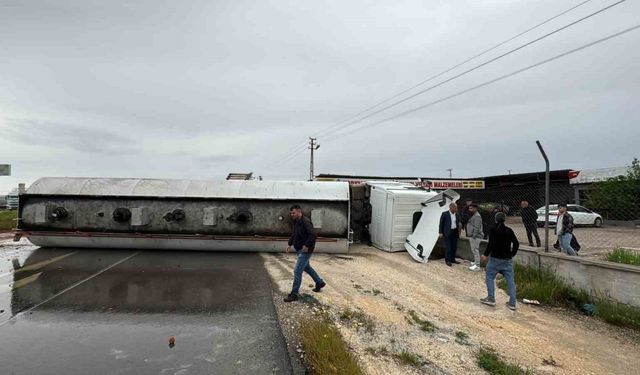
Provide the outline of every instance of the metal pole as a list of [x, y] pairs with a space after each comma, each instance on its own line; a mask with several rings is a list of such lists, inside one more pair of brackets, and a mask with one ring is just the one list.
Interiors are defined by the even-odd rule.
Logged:
[[310, 146], [309, 147], [311, 151], [310, 154], [310, 176], [309, 181], [313, 181], [314, 179], [314, 151], [318, 149], [320, 147], [315, 144], [316, 140], [316, 138], [309, 137], [310, 142]]
[[540, 142], [537, 139], [536, 143], [544, 159], [546, 164], [545, 177], [545, 252], [549, 252], [549, 207], [550, 185], [550, 165], [549, 160]]

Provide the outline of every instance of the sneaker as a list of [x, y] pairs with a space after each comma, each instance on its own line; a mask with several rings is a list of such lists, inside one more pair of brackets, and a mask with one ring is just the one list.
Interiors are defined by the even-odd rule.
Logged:
[[509, 309], [513, 311], [516, 311], [516, 306], [514, 305], [509, 304], [509, 302], [506, 303], [506, 304]]
[[285, 299], [284, 297], [284, 302], [290, 302], [297, 301], [298, 299], [298, 295], [296, 294], [289, 294]]
[[320, 292], [322, 288], [326, 286], [326, 283], [323, 281], [321, 281], [321, 283], [315, 285], [315, 288], [312, 289], [314, 293], [315, 292]]
[[452, 265], [452, 263], [448, 261], [445, 262], [447, 266], [451, 267]]
[[481, 270], [481, 269], [478, 265], [474, 264], [472, 264], [469, 268], [469, 270], [473, 271], [477, 271], [476, 272]]
[[494, 300], [490, 300], [487, 296], [487, 298], [482, 298], [481, 297], [480, 302], [486, 305], [493, 306], [497, 305], [496, 304]]

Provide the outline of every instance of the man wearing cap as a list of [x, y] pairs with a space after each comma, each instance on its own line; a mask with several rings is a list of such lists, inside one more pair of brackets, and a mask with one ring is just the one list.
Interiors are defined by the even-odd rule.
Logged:
[[567, 211], [567, 205], [563, 203], [558, 205], [558, 216], [556, 224], [556, 234], [558, 238], [558, 242], [562, 251], [567, 255], [572, 256], [576, 256], [577, 254], [571, 245], [571, 241], [573, 237], [573, 233], [574, 223], [573, 217]]
[[490, 230], [487, 247], [482, 257], [482, 261], [487, 261], [485, 280], [488, 294], [486, 298], [480, 299], [481, 303], [491, 306], [495, 306], [495, 278], [498, 273], [503, 274], [508, 286], [509, 300], [507, 303], [508, 308], [515, 311], [516, 309], [516, 287], [512, 259], [516, 254], [519, 247], [519, 243], [512, 229], [505, 225], [506, 215], [499, 211], [495, 216], [496, 226]]
[[484, 238], [482, 218], [475, 203], [468, 204], [469, 216], [466, 226], [466, 234], [469, 239], [472, 253], [474, 257], [474, 261], [468, 269], [472, 271], [480, 271], [480, 255], [479, 250], [481, 241]]

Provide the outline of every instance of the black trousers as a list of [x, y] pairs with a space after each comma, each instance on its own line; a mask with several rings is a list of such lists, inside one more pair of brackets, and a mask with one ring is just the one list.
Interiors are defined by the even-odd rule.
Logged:
[[449, 236], [446, 236], [443, 238], [445, 246], [445, 261], [450, 262], [454, 262], [456, 253], [458, 240], [459, 236], [457, 230], [452, 230]]
[[525, 226], [529, 244], [531, 246], [533, 246], [533, 238], [531, 237], [535, 237], [536, 242], [536, 246], [540, 247], [541, 245], [540, 237], [539, 237], [537, 229], [537, 225], [536, 223], [530, 224], [532, 223], [526, 223]]

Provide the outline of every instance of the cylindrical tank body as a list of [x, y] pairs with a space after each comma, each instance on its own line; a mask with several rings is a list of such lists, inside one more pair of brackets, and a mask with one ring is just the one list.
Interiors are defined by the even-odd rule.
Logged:
[[18, 230], [36, 245], [50, 246], [140, 248], [159, 248], [208, 250], [282, 251], [293, 227], [288, 208], [295, 203], [301, 205], [305, 215], [311, 219], [317, 232], [319, 251], [346, 251], [348, 247], [349, 229], [349, 187], [345, 182], [227, 181], [80, 178], [40, 178], [20, 196], [19, 221]]

